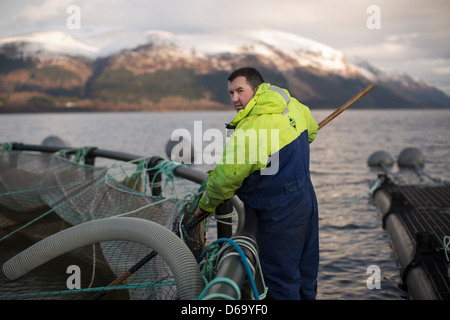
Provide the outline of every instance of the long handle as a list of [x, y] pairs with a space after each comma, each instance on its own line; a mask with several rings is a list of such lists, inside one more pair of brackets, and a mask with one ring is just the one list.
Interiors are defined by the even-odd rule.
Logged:
[[375, 86], [372, 82], [371, 84], [364, 89], [352, 98], [339, 108], [335, 110], [335, 111], [322, 121], [319, 124], [319, 128], [317, 129], [320, 129], [327, 124], [345, 110], [353, 104], [368, 92]]

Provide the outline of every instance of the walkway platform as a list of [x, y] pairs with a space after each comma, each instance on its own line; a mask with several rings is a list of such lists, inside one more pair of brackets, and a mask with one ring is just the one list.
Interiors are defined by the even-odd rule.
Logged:
[[401, 269], [402, 286], [408, 293], [408, 299], [429, 300], [450, 300], [450, 197], [450, 184], [439, 184], [397, 185], [386, 175], [379, 176], [383, 181], [378, 189], [374, 191], [373, 198], [382, 215], [383, 228], [389, 233], [391, 241], [396, 252]]

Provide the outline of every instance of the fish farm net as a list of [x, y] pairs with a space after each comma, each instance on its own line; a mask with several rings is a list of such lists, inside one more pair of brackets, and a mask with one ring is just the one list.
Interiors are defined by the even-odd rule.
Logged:
[[[194, 218], [194, 212], [205, 186], [191, 185], [173, 175], [173, 170], [178, 164], [164, 160], [154, 167], [147, 168], [148, 158], [129, 162], [117, 162], [103, 167], [83, 164], [85, 149], [80, 149], [73, 155], [62, 150], [56, 153], [24, 152], [3, 148], [0, 152], [0, 264], [2, 265], [14, 256], [41, 240], [70, 227], [94, 220], [112, 217], [133, 217], [153, 221], [167, 228], [180, 237], [197, 259], [204, 250], [204, 222], [186, 227]], [[131, 241], [104, 241], [73, 250], [47, 262], [14, 281], [9, 279], [0, 271], [0, 299], [132, 299], [171, 300], [178, 299], [176, 283], [172, 272], [163, 258], [146, 245]], [[175, 193], [181, 184], [183, 192]]]

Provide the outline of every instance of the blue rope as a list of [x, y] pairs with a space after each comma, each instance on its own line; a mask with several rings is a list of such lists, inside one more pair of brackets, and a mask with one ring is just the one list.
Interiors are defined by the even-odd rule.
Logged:
[[[227, 238], [221, 238], [217, 240], [211, 245], [214, 245], [220, 243], [224, 243], [224, 242], [232, 245], [236, 250], [239, 254], [242, 261], [244, 265], [254, 294], [255, 300], [259, 300], [259, 295], [253, 276], [252, 272], [244, 252], [243, 251], [237, 243], [231, 239]], [[202, 260], [205, 255], [206, 255], [206, 251], [204, 251], [198, 260]]]
[[374, 192], [381, 184], [382, 183], [382, 179], [377, 179], [370, 189], [363, 195], [362, 196], [358, 196], [353, 198], [347, 198], [342, 200], [345, 201], [349, 201], [347, 202], [361, 200], [363, 199]]
[[237, 300], [240, 300], [240, 293], [241, 295], [240, 289], [235, 282], [228, 278], [224, 277], [220, 278], [216, 278], [210, 281], [205, 288], [201, 294], [197, 299], [198, 300], [211, 300], [215, 298], [220, 298], [228, 300], [233, 300], [235, 299], [231, 296], [221, 293], [216, 293], [205, 296], [206, 292], [213, 284], [220, 283], [225, 283], [229, 285], [234, 289], [238, 296]]
[[151, 287], [172, 285], [176, 282], [169, 280], [168, 281], [156, 282], [149, 282], [130, 284], [126, 285], [112, 286], [97, 287], [93, 288], [64, 290], [47, 292], [33, 293], [21, 294], [6, 296], [0, 296], [0, 299], [8, 299], [27, 298], [41, 296], [59, 295], [66, 294], [85, 293], [89, 292], [114, 290], [133, 289], [147, 287]]

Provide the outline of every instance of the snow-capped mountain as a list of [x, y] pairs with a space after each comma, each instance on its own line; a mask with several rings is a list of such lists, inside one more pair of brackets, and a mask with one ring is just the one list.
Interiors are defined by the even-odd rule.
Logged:
[[[191, 60], [195, 64], [199, 60], [209, 61], [215, 65], [216, 69], [221, 70], [228, 66], [223, 64], [223, 58], [233, 56], [238, 58], [250, 55], [255, 55], [266, 64], [272, 64], [275, 69], [281, 71], [288, 71], [296, 67], [311, 68], [327, 72], [339, 73], [343, 75], [356, 74], [357, 70], [352, 64], [348, 62], [341, 52], [320, 43], [293, 34], [270, 30], [251, 30], [234, 33], [230, 32], [226, 33], [217, 32], [213, 34], [173, 34], [168, 32], [154, 31], [149, 31], [141, 38], [134, 38], [140, 45], [140, 49], [133, 50], [133, 54], [128, 53], [131, 58], [136, 57], [143, 58], [153, 56], [169, 55], [173, 59]], [[114, 43], [110, 43], [108, 47], [113, 48]], [[119, 54], [127, 54], [126, 51]]]
[[76, 39], [62, 32], [44, 32], [0, 39], [0, 106], [9, 106], [15, 101], [20, 101], [24, 106], [31, 101], [33, 105], [51, 104], [56, 107], [60, 105], [99, 106], [106, 108], [131, 108], [139, 110], [164, 109], [170, 105], [175, 108], [208, 108], [228, 103], [225, 87], [226, 75], [235, 68], [247, 65], [254, 65], [263, 72], [267, 81], [288, 88], [293, 95], [312, 108], [328, 107], [333, 108], [344, 102], [372, 81], [376, 84], [376, 89], [355, 107], [395, 108], [400, 107], [450, 107], [450, 97], [420, 80], [407, 75], [401, 75], [375, 67], [364, 61], [349, 61], [343, 53], [328, 46], [295, 34], [271, 30], [251, 30], [235, 32], [220, 32], [205, 34], [177, 34], [154, 30], [146, 32], [116, 32], [83, 39]]
[[[344, 57], [341, 52], [315, 41], [292, 34], [270, 30], [251, 30], [237, 33], [191, 34], [175, 34], [156, 30], [145, 32], [115, 32], [92, 37], [81, 40], [77, 40], [65, 33], [57, 31], [41, 32], [19, 36], [0, 39], [0, 45], [19, 44], [21, 53], [25, 55], [46, 54], [61, 54], [73, 56], [102, 57], [113, 55], [123, 50], [135, 48], [142, 45], [151, 44], [163, 47], [175, 49], [182, 55], [191, 55], [201, 58], [210, 57], [225, 53], [238, 55], [253, 52], [270, 59], [275, 57], [282, 51], [301, 66], [313, 66], [331, 70], [345, 70], [348, 66], [344, 61]], [[286, 69], [287, 64], [279, 64], [280, 69]]]
[[21, 50], [16, 53], [26, 57], [30, 57], [37, 54], [41, 54], [74, 55], [72, 56], [79, 55], [93, 57], [97, 55], [99, 48], [85, 44], [81, 41], [75, 39], [69, 35], [58, 31], [52, 31], [48, 32], [41, 32], [28, 34], [26, 35], [11, 37], [0, 39], [0, 46], [4, 47], [8, 47], [8, 45], [16, 45]]

